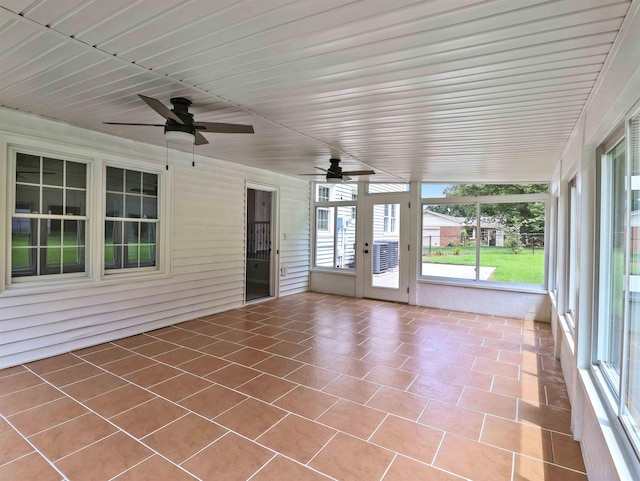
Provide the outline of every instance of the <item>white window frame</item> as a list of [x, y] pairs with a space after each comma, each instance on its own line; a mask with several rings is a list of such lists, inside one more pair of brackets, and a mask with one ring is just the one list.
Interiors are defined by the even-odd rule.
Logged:
[[575, 333], [575, 326], [577, 318], [577, 313], [579, 290], [579, 246], [580, 230], [578, 178], [575, 176], [568, 182], [567, 189], [567, 217], [566, 260], [565, 273], [566, 285], [565, 318], [572, 333]]
[[[90, 248], [92, 236], [90, 231], [91, 221], [91, 172], [92, 166], [91, 159], [74, 154], [46, 149], [35, 148], [27, 146], [9, 144], [8, 153], [9, 164], [6, 185], [8, 195], [7, 218], [5, 263], [6, 267], [5, 276], [5, 286], [16, 285], [37, 286], [50, 284], [54, 282], [63, 282], [83, 280], [91, 277], [91, 255]], [[31, 276], [12, 277], [12, 222], [14, 218], [37, 219], [74, 220], [81, 220], [85, 222], [85, 268], [83, 272], [74, 272], [55, 274], [38, 274]], [[18, 154], [26, 154], [43, 158], [45, 157], [85, 164], [86, 168], [86, 186], [85, 190], [86, 202], [84, 216], [74, 215], [32, 214], [15, 214], [16, 191], [16, 166]]]

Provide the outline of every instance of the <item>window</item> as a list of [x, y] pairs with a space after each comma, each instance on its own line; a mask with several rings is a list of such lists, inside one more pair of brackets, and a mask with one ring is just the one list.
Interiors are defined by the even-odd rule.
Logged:
[[157, 234], [159, 225], [158, 214], [158, 175], [151, 173], [112, 167], [106, 167], [106, 201], [104, 235], [104, 262], [105, 270], [109, 271], [148, 267], [155, 268], [157, 264]]
[[59, 274], [84, 273], [86, 264], [87, 184], [87, 167], [84, 163], [17, 152], [15, 159], [15, 201], [11, 222], [11, 266], [13, 278]]
[[576, 317], [576, 311], [578, 299], [578, 288], [579, 270], [578, 257], [579, 221], [578, 198], [578, 189], [575, 177], [569, 184], [568, 204], [567, 215], [568, 216], [567, 223], [568, 228], [567, 235], [567, 263], [566, 310], [566, 318], [571, 329], [574, 329]]
[[396, 233], [397, 217], [397, 204], [385, 204], [384, 207], [383, 226], [383, 230], [385, 234], [391, 234]]
[[330, 232], [329, 225], [330, 209], [322, 208], [317, 208], [316, 219], [317, 217], [317, 232]]
[[315, 225], [316, 223], [314, 266], [323, 268], [346, 269], [355, 269], [355, 236], [356, 220], [357, 184], [342, 183], [330, 186], [318, 185], [316, 190], [315, 213]]
[[422, 188], [422, 195], [433, 195], [422, 204], [422, 276], [543, 286], [545, 282], [545, 234], [547, 195], [548, 185], [460, 185], [424, 184]]
[[636, 450], [640, 454], [640, 331], [640, 234], [640, 114], [630, 121], [631, 151], [627, 152], [624, 139], [603, 153], [599, 165], [599, 223], [598, 302], [594, 363], [602, 375], [602, 387], [613, 396], [612, 408], [624, 427]]

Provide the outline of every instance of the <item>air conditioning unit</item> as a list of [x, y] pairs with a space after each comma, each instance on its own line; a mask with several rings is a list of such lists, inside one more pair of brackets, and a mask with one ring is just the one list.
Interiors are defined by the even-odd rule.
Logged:
[[373, 274], [378, 274], [386, 272], [389, 268], [389, 245], [387, 241], [374, 241], [372, 248], [372, 261], [373, 265], [372, 268]]

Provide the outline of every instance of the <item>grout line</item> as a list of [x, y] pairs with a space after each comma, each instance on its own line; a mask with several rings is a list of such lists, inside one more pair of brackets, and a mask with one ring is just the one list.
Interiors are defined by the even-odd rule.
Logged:
[[[306, 464], [306, 466], [309, 466], [312, 461], [317, 457], [319, 453], [323, 451], [327, 446], [339, 433], [343, 433], [344, 432], [339, 430], [335, 430], [335, 428], [331, 428], [336, 431], [327, 441], [309, 460]], [[348, 435], [349, 434], [345, 433], [344, 434]], [[355, 439], [359, 439], [361, 438], [357, 438]]]
[[[66, 480], [67, 478], [57, 466], [46, 456], [26, 437], [7, 419], [4, 415], [0, 414], [0, 419], [4, 420], [22, 439], [30, 445], [34, 452], [38, 454], [60, 475], [62, 479]], [[32, 452], [26, 454], [7, 463], [2, 466], [5, 466], [12, 462], [27, 456], [34, 453]]]
[[388, 472], [395, 461], [399, 454], [396, 451], [392, 459], [386, 468], [379, 480], [380, 481], [382, 481], [385, 477]]
[[155, 454], [151, 454], [150, 456], [137, 463], [129, 468], [128, 468], [109, 479], [109, 481], [112, 481], [124, 474], [134, 469], [138, 466], [142, 464], [153, 457], [154, 455]]

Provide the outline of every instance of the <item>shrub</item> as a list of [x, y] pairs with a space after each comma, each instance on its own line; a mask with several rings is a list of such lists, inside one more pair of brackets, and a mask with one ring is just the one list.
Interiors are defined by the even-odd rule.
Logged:
[[460, 247], [456, 247], [453, 252], [456, 256], [461, 254], [461, 249]]

